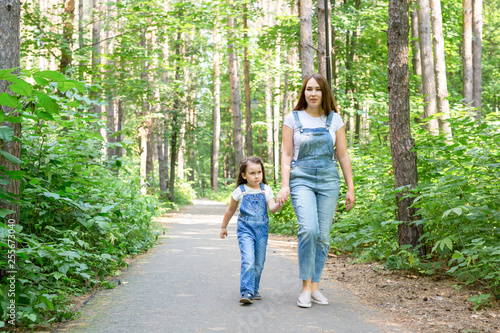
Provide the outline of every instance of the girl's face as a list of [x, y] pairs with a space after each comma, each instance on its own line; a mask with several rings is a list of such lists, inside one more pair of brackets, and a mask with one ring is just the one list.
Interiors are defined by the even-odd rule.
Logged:
[[309, 107], [316, 108], [320, 107], [322, 102], [322, 92], [320, 86], [314, 78], [312, 78], [307, 82], [305, 90], [305, 98], [307, 103]]
[[257, 164], [249, 162], [246, 168], [246, 171], [242, 173], [242, 177], [247, 181], [247, 185], [252, 188], [260, 188], [260, 184], [263, 178], [262, 168], [260, 164]]

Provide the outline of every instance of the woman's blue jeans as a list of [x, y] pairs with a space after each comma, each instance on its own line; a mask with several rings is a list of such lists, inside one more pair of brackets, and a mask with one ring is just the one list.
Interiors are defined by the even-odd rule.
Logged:
[[340, 181], [336, 161], [309, 161], [305, 162], [299, 161], [299, 163], [292, 162], [290, 180], [291, 198], [299, 226], [298, 237], [299, 278], [303, 280], [312, 279], [312, 282], [320, 282], [321, 276], [329, 249], [329, 242], [331, 227], [338, 200], [340, 188]]

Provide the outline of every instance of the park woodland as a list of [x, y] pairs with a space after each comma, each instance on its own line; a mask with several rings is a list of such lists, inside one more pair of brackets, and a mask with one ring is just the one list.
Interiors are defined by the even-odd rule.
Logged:
[[[75, 318], [74, 299], [101, 287], [114, 288], [111, 278], [127, 265], [127, 259], [154, 247], [163, 231], [154, 218], [201, 198], [227, 202], [235, 188], [239, 161], [250, 155], [262, 157], [268, 181], [276, 193], [279, 189], [283, 120], [296, 106], [303, 78], [315, 72], [327, 77], [345, 127], [357, 203], [347, 212], [342, 201], [347, 189], [342, 177], [341, 193], [330, 236], [330, 253], [348, 255], [361, 262], [378, 262], [389, 270], [407, 270], [422, 276], [447, 275], [464, 285], [473, 286], [477, 292], [466, 300], [477, 311], [500, 300], [500, 0], [107, 0], [0, 0], [0, 217], [0, 329], [35, 329]], [[278, 213], [269, 213], [271, 234], [297, 235], [298, 224], [289, 200]]]

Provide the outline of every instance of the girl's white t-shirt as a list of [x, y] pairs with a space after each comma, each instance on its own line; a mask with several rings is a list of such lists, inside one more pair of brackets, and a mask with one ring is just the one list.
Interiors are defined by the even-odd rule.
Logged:
[[[313, 117], [308, 114], [304, 111], [297, 111], [300, 121], [302, 124], [302, 128], [325, 128], [327, 119], [325, 115], [318, 117]], [[294, 155], [293, 159], [297, 160], [300, 148], [300, 133], [299, 128], [294, 119], [293, 112], [290, 112], [285, 118], [284, 124], [290, 128], [294, 131], [293, 139], [294, 147]], [[332, 137], [334, 147], [335, 146], [336, 138], [336, 131], [341, 128], [344, 124], [342, 118], [339, 114], [332, 111], [333, 112], [332, 121], [329, 131]]]
[[[239, 210], [242, 200], [243, 194], [241, 190], [238, 186], [232, 193], [231, 195], [234, 200], [238, 202], [238, 208]], [[266, 203], [271, 199], [275, 198], [272, 190], [271, 187], [266, 184], [264, 184], [265, 195]], [[261, 188], [255, 189], [251, 188], [244, 184], [244, 187], [247, 194], [257, 194], [262, 192]]]

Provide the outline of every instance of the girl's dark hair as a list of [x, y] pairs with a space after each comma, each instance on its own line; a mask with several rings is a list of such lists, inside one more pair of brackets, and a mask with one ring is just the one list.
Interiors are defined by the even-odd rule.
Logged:
[[322, 93], [322, 102], [321, 106], [323, 110], [325, 116], [328, 117], [331, 111], [339, 113], [339, 110], [337, 104], [329, 87], [327, 80], [320, 74], [310, 74], [303, 80], [303, 84], [300, 93], [299, 99], [294, 109], [298, 111], [306, 109], [308, 105], [305, 96], [305, 92], [308, 81], [313, 77], [319, 85]]
[[246, 173], [246, 169], [249, 163], [258, 164], [262, 165], [261, 166], [263, 175], [262, 182], [267, 185], [267, 181], [265, 175], [265, 171], [263, 163], [260, 157], [251, 156], [245, 158], [241, 161], [239, 165], [238, 176], [236, 185], [236, 189], [239, 185], [245, 184], [248, 182], [242, 177], [242, 173]]

